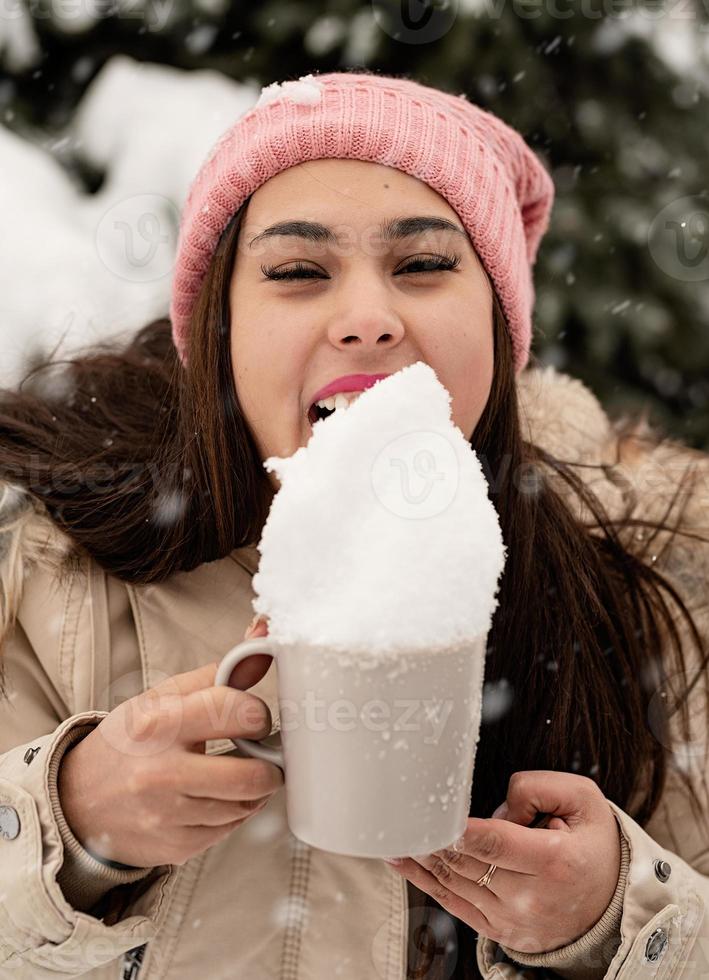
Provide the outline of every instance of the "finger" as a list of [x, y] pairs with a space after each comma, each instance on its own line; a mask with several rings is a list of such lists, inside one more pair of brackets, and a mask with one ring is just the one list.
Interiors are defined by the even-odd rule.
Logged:
[[460, 849], [466, 855], [488, 865], [493, 863], [506, 870], [533, 875], [541, 875], [556, 856], [559, 848], [565, 840], [567, 834], [548, 829], [530, 828], [513, 823], [508, 820], [473, 818], [468, 818]]
[[270, 733], [272, 725], [270, 710], [264, 701], [255, 695], [226, 686], [218, 686], [186, 695], [178, 707], [179, 713], [179, 740], [186, 745], [193, 745], [210, 740], [244, 737], [254, 739], [265, 737]]
[[262, 614], [256, 614], [247, 628], [245, 632], [245, 638], [251, 638], [268, 635], [268, 619]]
[[236, 820], [218, 827], [203, 826], [183, 827], [183, 839], [189, 842], [191, 847], [195, 848], [196, 852], [200, 852], [207, 848], [223, 840], [230, 835], [232, 831], [241, 826], [246, 818], [242, 817]]
[[229, 756], [206, 756], [187, 753], [181, 763], [180, 790], [186, 795], [198, 798], [207, 798], [236, 801], [247, 799], [252, 800], [273, 794], [285, 784], [282, 770], [270, 762], [254, 759], [245, 759]]
[[[430, 858], [438, 858], [445, 863], [458, 874], [475, 882], [487, 871], [493, 862], [483, 862], [462, 851], [451, 848], [443, 848], [425, 857]], [[498, 866], [498, 871], [495, 872], [495, 888], [490, 883], [487, 887], [500, 897], [519, 885], [519, 881], [515, 884], [514, 875], [520, 875], [529, 878], [535, 877], [525, 872], [511, 872], [505, 875], [499, 873], [504, 870]]]
[[[459, 850], [448, 848], [444, 848], [427, 855], [414, 857], [414, 859], [440, 880], [444, 881], [449, 872], [459, 876], [464, 880], [472, 883], [474, 888], [481, 888], [476, 883], [489, 869], [492, 862], [483, 862]], [[527, 880], [534, 877], [523, 872], [511, 872], [498, 866], [489, 884], [485, 887], [499, 898], [504, 900], [514, 896], [521, 885]]]
[[551, 830], [564, 830], [588, 818], [588, 811], [604, 799], [601, 790], [595, 782], [586, 776], [560, 771], [540, 770], [514, 772], [509, 781], [506, 801], [508, 809], [506, 819], [525, 825], [530, 824], [538, 812], [553, 814], [547, 825]]
[[176, 694], [184, 695], [213, 686], [216, 676], [218, 662], [216, 660], [192, 670], [174, 675], [163, 680], [146, 691], [145, 694], [155, 693]]
[[269, 800], [270, 795], [252, 800], [227, 801], [213, 798], [199, 798], [182, 795], [176, 799], [176, 817], [182, 826], [220, 826], [251, 815], [264, 807]]
[[418, 855], [411, 858], [425, 869], [442, 884], [454, 892], [467, 900], [478, 904], [480, 908], [484, 909], [486, 900], [485, 891], [499, 898], [501, 897], [498, 887], [504, 875], [513, 876], [515, 872], [504, 872], [500, 869], [496, 870], [493, 878], [487, 886], [476, 885], [476, 882], [490, 867], [463, 854], [469, 874], [464, 874], [462, 862], [458, 864], [455, 868], [439, 854]]
[[484, 900], [487, 904], [489, 913], [494, 915], [496, 911], [495, 904], [500, 902], [492, 893], [485, 897], [481, 895], [486, 889], [480, 889], [481, 896], [473, 903], [457, 895], [449, 888], [411, 858], [401, 858], [399, 863], [391, 867], [437, 901], [439, 905], [478, 932], [488, 936], [492, 935], [492, 925], [479, 903]]

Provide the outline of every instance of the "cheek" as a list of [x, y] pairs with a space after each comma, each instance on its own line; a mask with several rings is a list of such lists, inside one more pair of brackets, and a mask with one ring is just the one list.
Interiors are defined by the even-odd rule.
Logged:
[[473, 427], [477, 424], [483, 412], [491, 391], [494, 368], [494, 345], [490, 336], [489, 343], [486, 337], [478, 345], [473, 357], [469, 387], [471, 403], [471, 411]]
[[[437, 359], [449, 380], [448, 386], [453, 396], [453, 420], [469, 439], [482, 414], [487, 403], [492, 385], [494, 365], [494, 342], [491, 322], [487, 329], [480, 329], [478, 324], [468, 321], [465, 325], [458, 323], [456, 328], [448, 332], [445, 346], [440, 346]], [[486, 315], [481, 311], [481, 320]]]
[[296, 428], [305, 423], [300, 417], [300, 393], [302, 385], [302, 361], [299, 352], [282, 332], [265, 326], [262, 331], [251, 330], [235, 331], [231, 337], [232, 371], [237, 398], [257, 443], [262, 457], [269, 455], [289, 456], [297, 447], [291, 444]]

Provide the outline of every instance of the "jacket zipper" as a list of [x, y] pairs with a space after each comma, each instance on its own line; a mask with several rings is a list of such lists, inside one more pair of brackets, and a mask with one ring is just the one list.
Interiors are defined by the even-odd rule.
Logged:
[[137, 980], [139, 975], [144, 957], [147, 944], [143, 944], [127, 951], [124, 955], [121, 966], [122, 971], [121, 976], [121, 980]]
[[289, 889], [288, 911], [282, 953], [280, 980], [298, 980], [302, 933], [304, 929], [304, 921], [307, 915], [307, 906], [311, 856], [311, 847], [291, 834], [290, 839], [291, 849], [291, 873]]

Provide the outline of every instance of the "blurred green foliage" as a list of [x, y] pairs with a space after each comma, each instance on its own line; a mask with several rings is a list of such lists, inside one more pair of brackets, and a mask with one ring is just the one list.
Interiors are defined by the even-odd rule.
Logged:
[[212, 0], [195, 3], [96, 4], [83, 30], [69, 29], [56, 14], [60, 0], [30, 7], [43, 54], [40, 66], [24, 72], [5, 73], [0, 84], [0, 109], [8, 126], [23, 121], [48, 128], [63, 126], [95, 73], [116, 52], [185, 69], [213, 68], [232, 78], [266, 84], [307, 73], [362, 66], [389, 74], [403, 74], [471, 99], [518, 129], [548, 166], [558, 190], [551, 225], [541, 247], [536, 266], [535, 357], [583, 379], [614, 415], [648, 407], [650, 421], [687, 443], [709, 450], [709, 191], [707, 183], [709, 74], [703, 53], [709, 28], [701, 4], [622, 2], [618, 0], [468, 0], [455, 6], [452, 0], [376, 0], [372, 3], [268, 0], [260, 6]]

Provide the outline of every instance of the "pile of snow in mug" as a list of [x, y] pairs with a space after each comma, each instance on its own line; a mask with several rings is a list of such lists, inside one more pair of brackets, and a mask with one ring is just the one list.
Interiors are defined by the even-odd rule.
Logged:
[[269, 617], [269, 634], [276, 642], [327, 645], [331, 650], [410, 651], [452, 647], [488, 632], [497, 602], [496, 594], [506, 555], [496, 510], [488, 496], [488, 488], [478, 456], [451, 417], [451, 397], [430, 366], [420, 361], [376, 382], [347, 407], [314, 423], [309, 441], [288, 458], [270, 457], [262, 464], [280, 480], [259, 543], [260, 563], [253, 580], [255, 611]]

